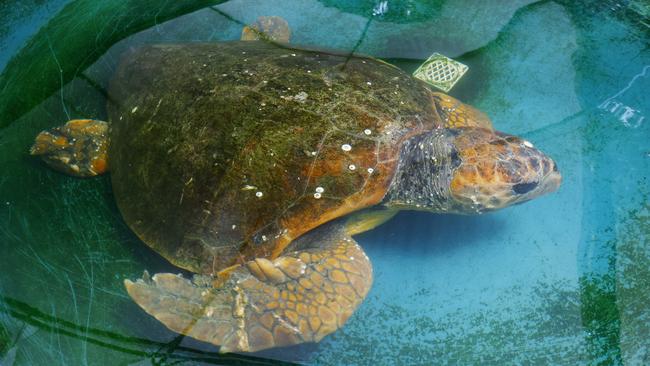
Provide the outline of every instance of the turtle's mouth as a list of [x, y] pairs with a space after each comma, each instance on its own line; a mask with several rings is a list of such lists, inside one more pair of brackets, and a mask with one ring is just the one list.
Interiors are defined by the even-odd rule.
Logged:
[[553, 168], [551, 171], [544, 175], [540, 181], [536, 182], [515, 184], [513, 187], [513, 191], [515, 195], [519, 195], [521, 197], [517, 201], [521, 203], [545, 194], [554, 192], [559, 189], [562, 181], [562, 177], [557, 168], [557, 165], [551, 161]]

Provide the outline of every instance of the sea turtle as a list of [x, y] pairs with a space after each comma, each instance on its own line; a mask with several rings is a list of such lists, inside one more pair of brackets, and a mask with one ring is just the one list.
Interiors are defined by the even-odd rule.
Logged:
[[126, 223], [142, 241], [177, 266], [197, 274], [191, 279], [165, 273], [125, 282], [127, 292], [140, 307], [174, 331], [221, 346], [220, 351], [252, 351], [319, 340], [342, 326], [368, 294], [373, 276], [370, 260], [351, 236], [383, 223], [399, 210], [422, 210], [439, 213], [476, 214], [523, 202], [559, 188], [560, 175], [554, 162], [524, 139], [494, 131], [489, 118], [481, 112], [447, 95], [431, 91], [428, 86], [396, 67], [373, 58], [296, 48], [268, 40], [154, 45], [139, 48], [125, 55], [110, 84], [108, 111], [110, 124], [96, 120], [76, 120], [40, 134], [31, 150], [51, 166], [74, 176], [93, 176], [110, 170], [115, 199]]

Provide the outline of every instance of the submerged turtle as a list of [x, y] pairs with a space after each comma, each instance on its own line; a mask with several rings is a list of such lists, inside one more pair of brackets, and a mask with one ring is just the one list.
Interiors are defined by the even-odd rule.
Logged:
[[224, 43], [146, 46], [125, 56], [110, 85], [108, 111], [111, 124], [95, 120], [75, 120], [39, 135], [31, 150], [53, 167], [76, 176], [93, 176], [110, 170], [115, 198], [125, 221], [142, 241], [177, 266], [196, 273], [192, 280], [166, 273], [125, 282], [126, 290], [139, 306], [174, 331], [221, 346], [221, 351], [252, 351], [319, 340], [342, 326], [368, 294], [373, 275], [370, 260], [351, 236], [383, 224], [399, 210], [423, 210], [439, 213], [476, 214], [520, 203], [557, 189], [561, 178], [554, 162], [524, 139], [494, 131], [489, 119], [481, 112], [446, 95], [430, 91], [427, 85], [389, 64], [374, 59], [294, 48], [267, 41], [239, 41]]

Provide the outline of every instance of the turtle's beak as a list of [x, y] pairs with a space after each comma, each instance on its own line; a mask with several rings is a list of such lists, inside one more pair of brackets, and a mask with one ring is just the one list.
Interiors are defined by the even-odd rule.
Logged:
[[531, 157], [527, 163], [525, 169], [532, 170], [534, 165], [533, 158], [539, 162], [539, 168], [528, 173], [528, 179], [519, 183], [514, 184], [512, 187], [515, 199], [512, 203], [519, 204], [545, 194], [554, 192], [559, 189], [562, 179], [556, 163], [550, 158], [537, 151], [540, 155], [536, 157]]

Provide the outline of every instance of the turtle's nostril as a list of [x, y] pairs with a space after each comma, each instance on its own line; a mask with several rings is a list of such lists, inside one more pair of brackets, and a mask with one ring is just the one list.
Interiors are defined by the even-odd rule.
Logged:
[[554, 172], [558, 172], [559, 170], [557, 164], [553, 163], [553, 170]]
[[531, 182], [527, 183], [523, 183], [515, 184], [512, 189], [517, 194], [524, 194], [529, 192], [536, 188], [538, 186], [538, 182]]

